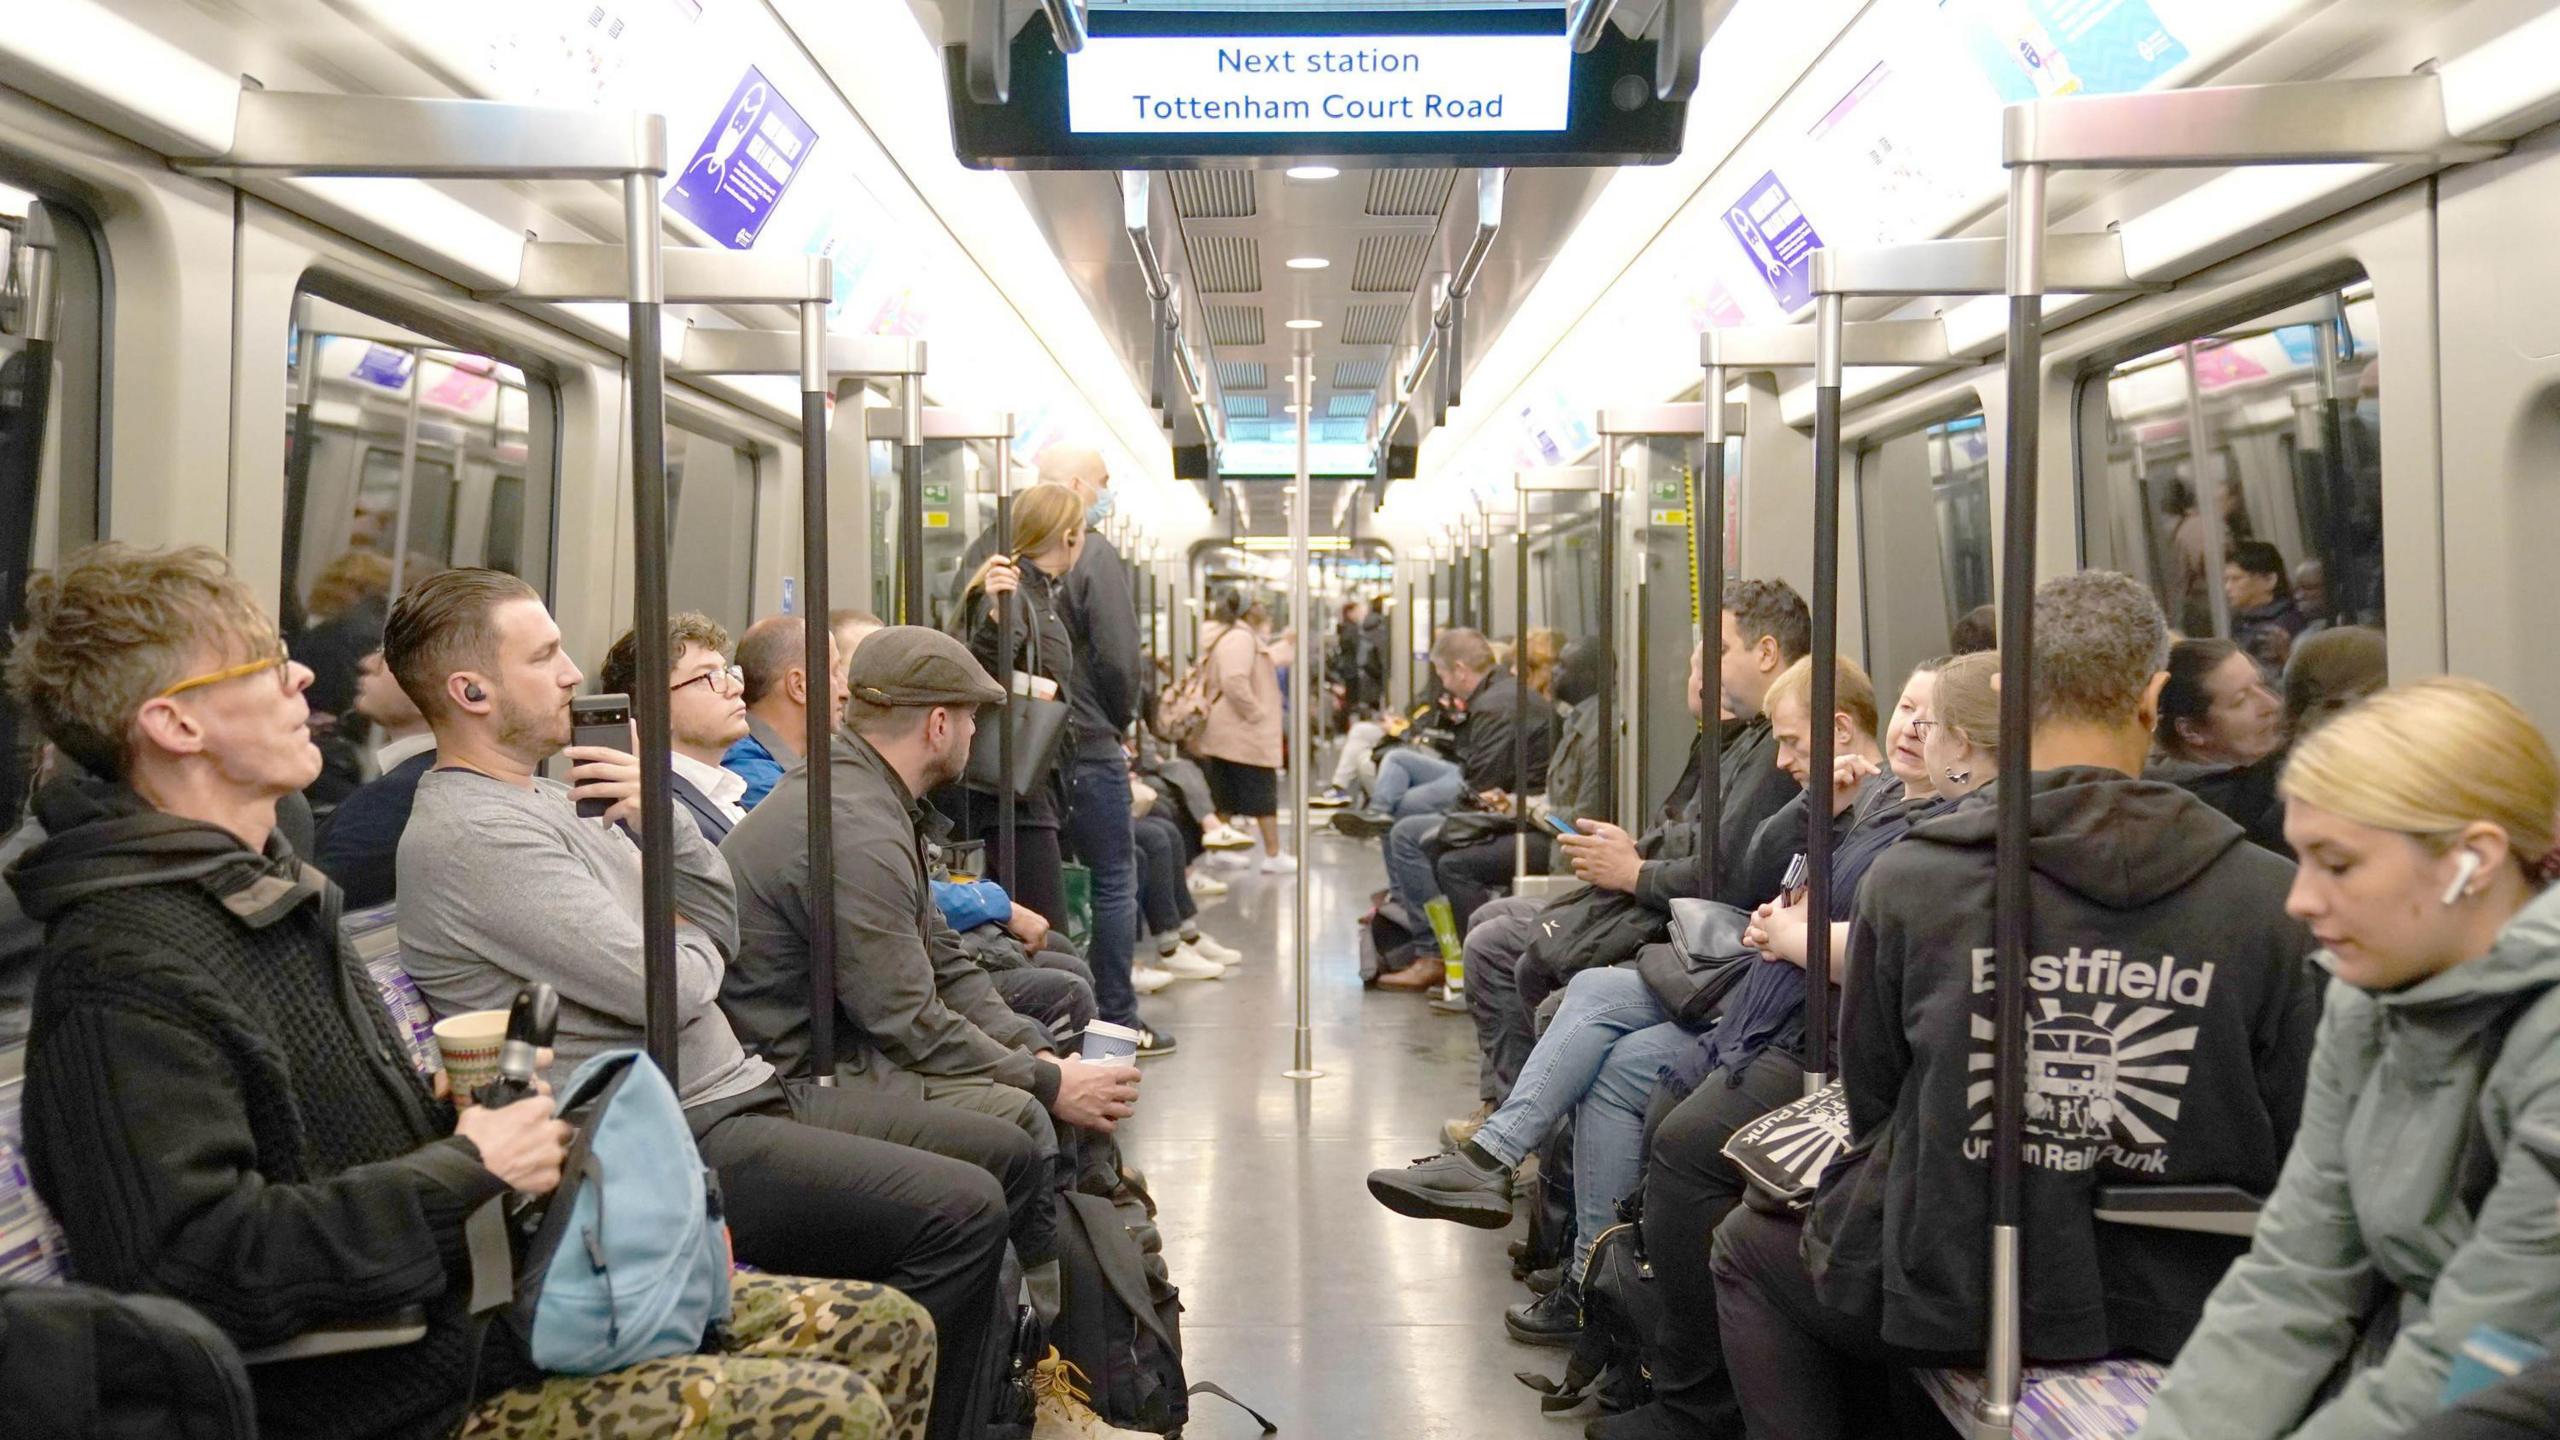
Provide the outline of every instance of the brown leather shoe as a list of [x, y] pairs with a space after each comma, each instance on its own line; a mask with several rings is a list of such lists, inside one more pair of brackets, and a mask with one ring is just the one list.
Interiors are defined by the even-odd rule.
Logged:
[[1377, 982], [1377, 988], [1409, 993], [1419, 992], [1436, 988], [1444, 980], [1444, 967], [1436, 956], [1418, 960], [1403, 969], [1382, 975]]

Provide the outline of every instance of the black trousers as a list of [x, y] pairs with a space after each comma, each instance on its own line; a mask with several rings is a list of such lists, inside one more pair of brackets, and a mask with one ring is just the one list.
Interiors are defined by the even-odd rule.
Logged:
[[[1509, 834], [1465, 846], [1445, 849], [1426, 847], [1433, 855], [1433, 868], [1441, 893], [1450, 900], [1455, 922], [1463, 935], [1474, 913], [1492, 900], [1509, 892], [1516, 872], [1517, 838]], [[1549, 862], [1550, 840], [1534, 831], [1528, 837], [1528, 873], [1546, 874]]]
[[[1048, 1178], [1030, 1142], [1017, 1127], [987, 1117], [811, 1085], [770, 1083], [746, 1095], [687, 1111], [701, 1157], [719, 1177], [737, 1260], [775, 1273], [887, 1283], [926, 1308], [934, 1320], [938, 1345], [930, 1440], [980, 1440], [993, 1395], [998, 1281], [1009, 1231], [1008, 1194], [1048, 1208]], [[985, 1152], [986, 1162], [914, 1148], [930, 1140], [938, 1147], [964, 1145]]]
[[1739, 1206], [1716, 1231], [1712, 1264], [1724, 1354], [1751, 1440], [1865, 1440], [1908, 1433], [1908, 1412], [1897, 1415], [1896, 1392], [1900, 1371], [1912, 1367], [1979, 1366], [1982, 1352], [1930, 1354], [1886, 1345], [1878, 1335], [1876, 1318], [1835, 1312], [1821, 1304], [1800, 1257], [1801, 1223]]
[[1057, 966], [1036, 962], [1019, 969], [992, 972], [989, 979], [1010, 1010], [1040, 1023], [1060, 1046], [1071, 1048], [1097, 1014], [1093, 987], [1081, 960], [1065, 955]]
[[1746, 1184], [1740, 1171], [1721, 1151], [1737, 1128], [1802, 1095], [1802, 1072], [1793, 1055], [1766, 1049], [1742, 1070], [1736, 1086], [1729, 1071], [1715, 1070], [1686, 1098], [1659, 1089], [1648, 1115], [1643, 1219], [1645, 1247], [1661, 1289], [1663, 1323], [1652, 1365], [1656, 1403], [1687, 1432], [1711, 1440], [1729, 1440], [1742, 1434], [1741, 1410], [1725, 1368], [1725, 1353], [1717, 1321], [1717, 1290], [1709, 1259], [1717, 1230], [1741, 1202]]
[[1138, 855], [1138, 890], [1146, 937], [1178, 934], [1182, 926], [1197, 916], [1197, 908], [1185, 882], [1186, 853], [1180, 826], [1169, 818], [1152, 812], [1133, 821], [1133, 833]]
[[999, 830], [991, 819], [976, 838], [985, 840], [990, 874], [1004, 886], [1009, 897], [1062, 928], [1067, 920], [1059, 829], [1016, 823], [1015, 863], [1010, 874], [1003, 867]]

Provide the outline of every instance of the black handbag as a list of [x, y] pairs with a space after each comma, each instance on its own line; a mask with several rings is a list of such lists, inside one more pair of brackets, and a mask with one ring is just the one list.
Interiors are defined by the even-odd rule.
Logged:
[[[971, 790], [991, 795], [1000, 793], [1003, 746], [1000, 726], [1011, 723], [1014, 737], [1013, 794], [1018, 798], [1028, 797], [1047, 781], [1069, 727], [1070, 707], [1065, 698], [1040, 700], [1008, 685], [1009, 699], [995, 726], [985, 727], [973, 742], [963, 783]], [[1022, 617], [1029, 650], [1026, 660], [1029, 674], [1038, 674], [1039, 626], [1034, 618]]]
[[1698, 1028], [1759, 960], [1759, 952], [1740, 938], [1752, 915], [1735, 906], [1684, 896], [1673, 901], [1670, 941], [1645, 946], [1637, 955], [1638, 974], [1671, 1019], [1689, 1028]]

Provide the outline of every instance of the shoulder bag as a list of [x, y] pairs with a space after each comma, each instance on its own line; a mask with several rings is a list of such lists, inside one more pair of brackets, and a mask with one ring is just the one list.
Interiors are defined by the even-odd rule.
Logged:
[[[1011, 723], [1014, 737], [1012, 788], [1017, 798], [1029, 796], [1047, 781], [1070, 723], [1070, 704], [1064, 697], [1041, 700], [1008, 683], [1007, 717], [999, 717], [998, 725]], [[963, 781], [970, 790], [990, 794], [999, 793], [1003, 756], [1002, 732], [990, 726], [974, 740]], [[1017, 619], [1027, 637], [1026, 672], [1038, 674], [1040, 622], [1027, 606]]]

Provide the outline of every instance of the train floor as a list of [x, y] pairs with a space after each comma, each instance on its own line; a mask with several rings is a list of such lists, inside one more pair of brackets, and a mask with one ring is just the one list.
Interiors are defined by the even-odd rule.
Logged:
[[[1358, 970], [1358, 918], [1384, 877], [1378, 845], [1317, 830], [1306, 843], [1312, 943], [1309, 982], [1315, 1081], [1290, 1080], [1296, 1003], [1291, 985], [1294, 877], [1204, 863], [1232, 892], [1202, 905], [1203, 929], [1248, 957], [1219, 981], [1183, 981], [1140, 1002], [1144, 1014], [1175, 1032], [1178, 1052], [1147, 1063], [1140, 1112], [1124, 1135], [1124, 1154], [1146, 1173], [1161, 1205], [1166, 1254], [1184, 1300], [1185, 1360], [1190, 1379], [1220, 1382], [1294, 1436], [1317, 1440], [1492, 1440], [1579, 1435], [1581, 1421], [1546, 1421], [1514, 1372], [1561, 1373], [1566, 1351], [1519, 1346], [1504, 1333], [1502, 1308], [1528, 1295], [1509, 1275], [1506, 1234], [1401, 1218], [1373, 1202], [1363, 1184], [1366, 1172], [1435, 1151], [1442, 1121], [1476, 1106], [1476, 1051], [1468, 1018], [1435, 1010], [1422, 996], [1362, 990]], [[1250, 1418], [1212, 1397], [1195, 1400], [1188, 1440], [1244, 1440], [1258, 1433]]]

